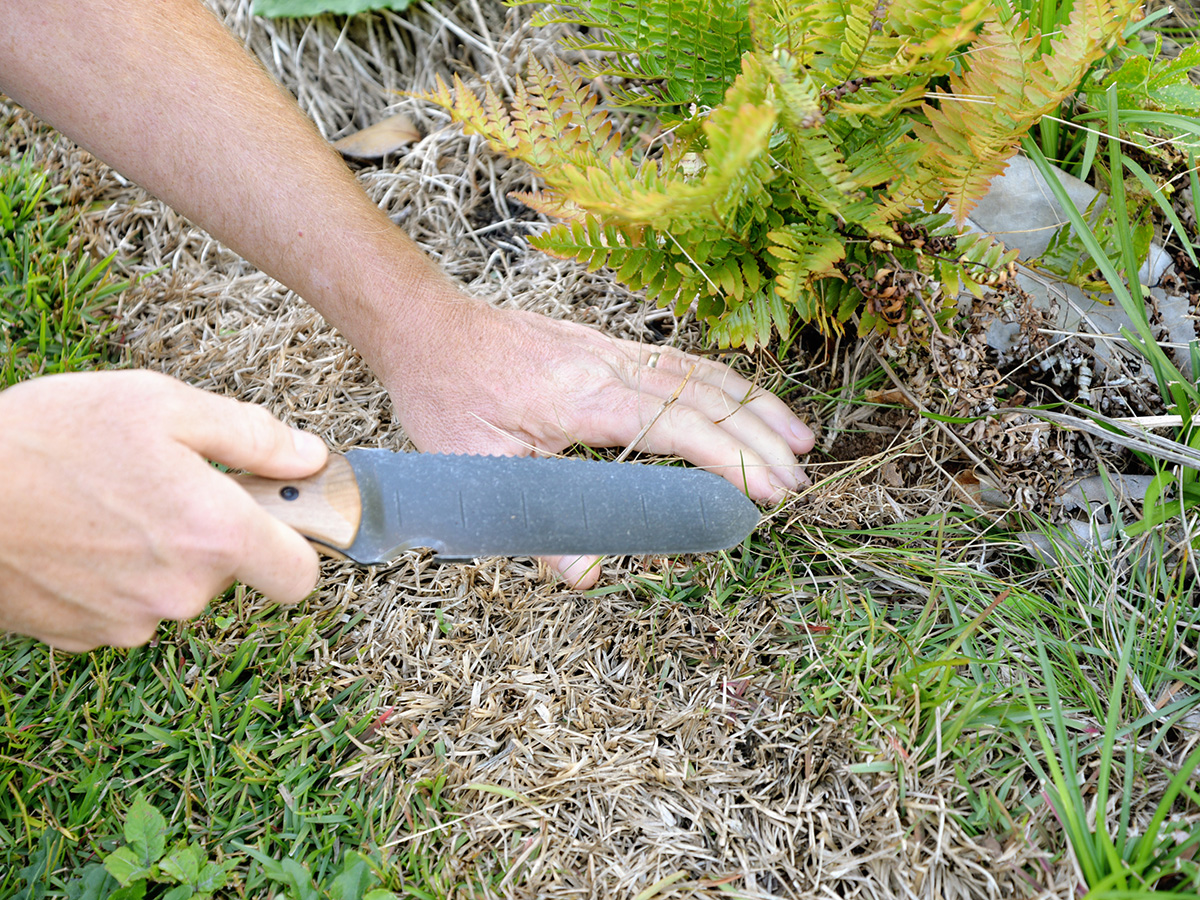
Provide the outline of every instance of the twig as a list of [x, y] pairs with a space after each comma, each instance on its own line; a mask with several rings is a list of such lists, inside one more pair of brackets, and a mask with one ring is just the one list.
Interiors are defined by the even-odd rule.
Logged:
[[1200, 453], [1176, 441], [1145, 431], [1125, 421], [1108, 417], [1075, 404], [1067, 403], [1069, 408], [1088, 417], [1082, 418], [1048, 410], [1024, 407], [1015, 407], [1004, 412], [1023, 412], [1065, 428], [1084, 432], [1109, 441], [1114, 441], [1129, 449], [1139, 451], [1165, 461], [1200, 469]]
[[614, 462], [624, 462], [658, 420], [678, 399], [694, 372], [698, 363], [694, 363], [672, 395], [662, 405], [651, 420], [641, 430], [635, 438], [616, 458]]

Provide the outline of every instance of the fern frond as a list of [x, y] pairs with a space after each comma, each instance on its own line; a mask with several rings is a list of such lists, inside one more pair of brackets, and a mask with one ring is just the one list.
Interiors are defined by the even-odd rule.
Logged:
[[587, 213], [569, 198], [550, 190], [541, 190], [532, 192], [518, 191], [510, 192], [509, 197], [521, 203], [531, 209], [550, 217], [566, 220], [582, 219]]
[[[528, 68], [527, 80], [529, 95], [536, 103], [529, 108], [535, 108], [543, 115], [531, 122], [530, 138], [553, 134], [557, 147], [557, 160], [584, 165], [596, 162], [606, 162], [619, 152], [621, 142], [610, 118], [605, 112], [596, 110], [598, 98], [585, 87], [581, 78], [558, 58], [553, 60], [555, 71], [553, 75], [531, 57]], [[514, 101], [514, 117], [523, 110], [521, 95], [522, 82], [518, 82], [517, 97]]]
[[758, 52], [772, 54], [779, 50], [786, 52], [800, 69], [815, 70], [814, 76], [826, 84], [832, 81], [822, 73], [829, 65], [817, 63], [838, 56], [843, 42], [844, 30], [842, 26], [843, 8], [840, 0], [815, 0], [799, 3], [794, 0], [751, 0], [749, 13], [753, 45]]
[[[785, 50], [777, 50], [770, 54], [760, 52], [753, 55], [754, 65], [761, 67], [764, 76], [769, 77], [774, 84], [780, 101], [780, 122], [795, 136], [802, 139], [805, 132], [811, 132], [813, 128], [824, 124], [825, 118], [821, 103], [820, 89], [812, 77], [790, 57]], [[744, 60], [743, 69], [750, 63]]]
[[568, 166], [547, 175], [557, 190], [569, 195], [581, 208], [625, 222], [644, 224], [668, 230], [679, 218], [717, 206], [724, 209], [762, 181], [754, 178], [751, 163], [766, 152], [778, 112], [776, 106], [751, 85], [751, 80], [740, 77], [728, 91], [725, 102], [705, 121], [702, 130], [706, 144], [700, 156], [700, 178], [672, 172], [661, 178], [651, 164], [636, 169], [625, 156], [611, 158], [606, 166]]
[[636, 272], [627, 272], [632, 276], [644, 271], [650, 273], [662, 267], [665, 261], [665, 255], [644, 243], [638, 232], [603, 223], [598, 217], [589, 215], [573, 221], [556, 224], [546, 231], [530, 238], [530, 243], [538, 249], [560, 258], [577, 260], [586, 265], [590, 272], [605, 266], [626, 269], [630, 266], [636, 266]]
[[[889, 244], [890, 260], [924, 278], [940, 278], [943, 299], [990, 284], [1009, 257], [1001, 245], [955, 235], [950, 216], [924, 221], [915, 209], [947, 203], [956, 222], [966, 215], [1034, 122], [1064, 99], [1133, 15], [1135, 0], [1074, 0], [1071, 20], [1055, 40], [1031, 32], [990, 0], [581, 0], [543, 14], [540, 21], [569, 21], [589, 28], [574, 46], [601, 56], [592, 68], [532, 62], [507, 107], [489, 86], [476, 97], [456, 77], [452, 89], [440, 80], [427, 97], [498, 150], [531, 163], [542, 179], [542, 190], [512, 195], [530, 207], [566, 221], [531, 239], [533, 246], [592, 268], [611, 267], [622, 282], [680, 313], [691, 308], [720, 344], [763, 344], [798, 318], [833, 333], [855, 311], [894, 325], [908, 298], [875, 313], [862, 305], [880, 296], [867, 277], [879, 239]], [[663, 141], [647, 146], [622, 138], [586, 82], [595, 72], [620, 75], [618, 103], [654, 104], [671, 116]], [[1157, 83], [1132, 66], [1118, 88], [1178, 101], [1186, 74], [1179, 66]]]
[[888, 20], [897, 35], [899, 46], [894, 59], [877, 69], [863, 73], [880, 77], [920, 72], [924, 79], [949, 71], [953, 53], [972, 41], [988, 17], [992, 6], [987, 0], [970, 0], [966, 3], [943, 0], [893, 0], [888, 9]]
[[938, 184], [949, 198], [956, 218], [962, 222], [985, 192], [992, 177], [1002, 172], [1026, 131], [1076, 89], [1090, 65], [1103, 54], [1108, 43], [1118, 38], [1138, 7], [1127, 0], [1076, 0], [1069, 23], [1052, 43], [1050, 52], [1038, 56], [1039, 36], [1030, 37], [1027, 26], [1014, 19], [1004, 23], [992, 17], [973, 46], [967, 71], [949, 76], [949, 92], [939, 88], [936, 93], [937, 107], [927, 104], [924, 108], [930, 125], [915, 128], [918, 139], [930, 141], [938, 153], [927, 158], [939, 170]]
[[[490, 119], [484, 103], [474, 93], [466, 88], [458, 75], [454, 76], [453, 90], [437, 74], [435, 88], [431, 91], [416, 96], [450, 111], [453, 121], [462, 125], [465, 132], [487, 137], [489, 144], [499, 152], [506, 152], [506, 148], [515, 144], [515, 139], [509, 141], [507, 133], [493, 135], [494, 124]], [[499, 127], [505, 133], [512, 124], [505, 113]], [[484, 98], [491, 89], [489, 84]]]
[[498, 96], [490, 84], [485, 85], [483, 99], [478, 98], [455, 74], [453, 90], [439, 76], [433, 91], [416, 95], [447, 110], [466, 132], [483, 136], [492, 148], [511, 157], [521, 159], [540, 170], [560, 165], [587, 166], [610, 162], [621, 153], [620, 138], [606, 113], [597, 109], [597, 100], [584, 85], [580, 77], [558, 59], [553, 74], [532, 58], [524, 79], [518, 81], [510, 110]]
[[752, 351], [756, 346], [768, 344], [772, 337], [772, 325], [782, 340], [789, 336], [791, 320], [790, 311], [778, 295], [768, 289], [760, 295], [740, 303], [733, 304], [723, 311], [720, 318], [704, 318], [710, 325], [710, 338], [720, 347], [743, 346]]
[[684, 312], [705, 288], [705, 274], [682, 255], [674, 243], [650, 229], [605, 224], [598, 216], [588, 215], [580, 219], [558, 224], [529, 240], [533, 246], [556, 257], [577, 260], [593, 271], [606, 266], [617, 271], [619, 279], [634, 290], [644, 290], [648, 299], [656, 301], [663, 306], [671, 306], [679, 313]]
[[776, 267], [775, 292], [803, 321], [814, 323], [827, 333], [836, 325], [828, 318], [828, 311], [812, 291], [815, 280], [827, 277], [842, 277], [835, 266], [845, 258], [845, 246], [834, 234], [817, 230], [803, 224], [794, 224], [769, 234], [768, 252], [779, 261]]
[[994, 284], [998, 273], [1002, 272], [1017, 259], [1020, 250], [1007, 248], [1002, 242], [992, 236], [971, 232], [958, 234], [958, 258], [953, 261], [940, 259], [938, 267], [939, 277], [943, 283], [943, 293], [950, 298], [957, 296], [958, 290], [964, 287], [978, 299], [983, 296], [985, 286]]
[[716, 105], [739, 71], [741, 55], [751, 48], [746, 0], [707, 0], [701, 3], [645, 3], [634, 0], [595, 0], [578, 6], [556, 6], [536, 16], [533, 24], [567, 23], [588, 28], [588, 36], [565, 41], [566, 47], [602, 54], [602, 62], [582, 66], [585, 76], [609, 75], [641, 82], [647, 90], [618, 92], [618, 103], [626, 105], [659, 105], [686, 110], [692, 103], [704, 108]]

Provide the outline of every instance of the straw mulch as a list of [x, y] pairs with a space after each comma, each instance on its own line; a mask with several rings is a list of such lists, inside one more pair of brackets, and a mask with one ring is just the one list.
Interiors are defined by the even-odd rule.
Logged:
[[[733, 615], [703, 601], [650, 603], [634, 587], [634, 577], [670, 582], [668, 562], [609, 563], [604, 592], [590, 598], [559, 587], [528, 561], [488, 560], [473, 566], [442, 566], [426, 554], [410, 553], [389, 567], [368, 570], [330, 562], [313, 605], [362, 618], [350, 634], [297, 672], [296, 697], [326, 696], [364, 678], [381, 692], [381, 718], [342, 777], [378, 779], [385, 807], [442, 774], [451, 808], [422, 823], [399, 818], [375, 841], [396, 853], [415, 841], [450, 855], [451, 882], [470, 882], [486, 897], [632, 897], [658, 884], [661, 896], [681, 896], [933, 898], [1067, 895], [1065, 869], [1049, 866], [1029, 839], [972, 839], [951, 814], [966, 790], [938, 756], [900, 783], [892, 773], [856, 774], [848, 766], [894, 755], [854, 744], [836, 721], [811, 720], [781, 672], [821, 666], [820, 650], [811, 643], [781, 640], [783, 617], [796, 616], [796, 597], [741, 598]], [[214, 0], [218, 12], [332, 140], [402, 109], [422, 128], [424, 139], [377, 166], [359, 167], [362, 186], [458, 280], [492, 301], [578, 319], [627, 337], [691, 347], [695, 328], [642, 304], [608, 276], [546, 258], [523, 244], [535, 218], [505, 197], [529, 176], [399, 90], [429, 86], [436, 71], [508, 83], [528, 52], [541, 52], [519, 28], [519, 15], [491, 3], [423, 4], [407, 13], [289, 23], [252, 19], [248, 0]], [[1, 110], [8, 146], [31, 150], [65, 173], [73, 199], [95, 204], [87, 240], [99, 253], [119, 249], [121, 267], [145, 278], [124, 296], [119, 314], [125, 361], [266, 406], [293, 424], [316, 431], [332, 446], [406, 446], [385, 394], [350, 346], [305, 304], [155, 201], [9, 105]], [[889, 509], [905, 491], [874, 479], [842, 481], [813, 502], [813, 514], [833, 519]], [[909, 496], [895, 516], [928, 510], [929, 495]], [[1018, 873], [1045, 869], [1039, 890]], [[791, 560], [798, 584], [804, 582], [805, 560]], [[845, 358], [846, 375], [863, 360]]]

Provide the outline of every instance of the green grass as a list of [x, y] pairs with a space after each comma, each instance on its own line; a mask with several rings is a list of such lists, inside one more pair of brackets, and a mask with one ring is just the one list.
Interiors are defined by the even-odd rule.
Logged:
[[[778, 611], [784, 627], [779, 668], [796, 700], [814, 717], [835, 720], [849, 727], [868, 761], [849, 766], [853, 771], [894, 775], [901, 800], [910, 792], [930, 796], [951, 779], [961, 787], [961, 799], [945, 813], [976, 837], [1042, 833], [1041, 847], [1085, 861], [1083, 890], [1095, 897], [1188, 897], [1200, 892], [1200, 864], [1191, 857], [1200, 841], [1200, 826], [1167, 827], [1167, 817], [1200, 810], [1196, 785], [1200, 756], [1188, 749], [1200, 708], [1200, 605], [1185, 564], [1157, 539], [1124, 542], [1111, 551], [1081, 553], [1065, 543], [1058, 546], [1062, 564], [1047, 568], [1032, 557], [1016, 535], [992, 529], [987, 542], [990, 557], [1008, 559], [1008, 569], [994, 574], [979, 569], [980, 523], [963, 514], [859, 531], [816, 529], [760, 534], [751, 553], [721, 556], [682, 576], [641, 579], [638, 588], [650, 604], [691, 604], [735, 616], [738, 606], [768, 597], [801, 597]], [[1083, 811], [1118, 796], [1114, 817], [1091, 828]], [[1105, 796], [1106, 782], [1081, 773], [1098, 772], [1120, 788]], [[1031, 883], [1041, 884], [1041, 872], [1030, 871]]]
[[[336, 611], [327, 620], [255, 606], [236, 587], [196, 623], [165, 627], [154, 645], [129, 651], [105, 649], [68, 658], [30, 640], [9, 640], [0, 651], [0, 874], [0, 896], [11, 896], [25, 883], [19, 871], [48, 837], [55, 863], [39, 882], [53, 896], [76, 896], [83, 878], [98, 877], [99, 860], [129, 843], [122, 829], [136, 796], [143, 796], [168, 822], [167, 844], [190, 842], [227, 871], [231, 896], [265, 896], [270, 885], [291, 885], [292, 896], [322, 898], [360, 851], [385, 885], [409, 897], [441, 896], [448, 892], [437, 830], [381, 864], [377, 845], [407, 818], [418, 832], [440, 823], [447, 812], [436, 785], [413, 784], [407, 815], [379, 793], [389, 779], [341, 773], [371, 747], [369, 727], [379, 716], [378, 701], [368, 685], [350, 684], [328, 694], [335, 677], [328, 671], [307, 672], [312, 681], [296, 679], [296, 669], [312, 662], [314, 649], [356, 625]], [[392, 778], [403, 778], [403, 756], [389, 755], [386, 764]]]
[[114, 327], [105, 314], [113, 297], [126, 287], [125, 283], [109, 276], [111, 258], [97, 261], [72, 248], [77, 215], [62, 207], [58, 191], [51, 186], [48, 174], [38, 171], [29, 160], [0, 160], [0, 387], [34, 375], [74, 371], [93, 367], [109, 357], [104, 338]]

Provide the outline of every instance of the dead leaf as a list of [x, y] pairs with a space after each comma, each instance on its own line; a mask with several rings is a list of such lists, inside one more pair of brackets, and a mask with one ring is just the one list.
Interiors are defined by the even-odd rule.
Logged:
[[1168, 704], [1173, 699], [1175, 694], [1186, 684], [1182, 681], [1176, 681], [1162, 692], [1161, 696], [1155, 704], [1155, 709], [1160, 710]]
[[973, 471], [963, 470], [956, 474], [951, 481], [954, 496], [986, 514], [992, 515], [997, 511], [1005, 509], [1010, 505], [1008, 498], [988, 482], [981, 481]]
[[881, 466], [880, 473], [881, 477], [884, 483], [889, 486], [895, 488], [903, 487], [904, 481], [898, 465], [895, 460], [888, 460]]
[[914, 409], [916, 408], [911, 399], [902, 391], [898, 389], [889, 389], [887, 390], [866, 390], [864, 399], [868, 403], [895, 405], [899, 405]]
[[345, 156], [361, 159], [378, 159], [399, 149], [409, 143], [420, 140], [422, 136], [407, 116], [403, 114], [397, 114], [335, 141], [332, 146]]

